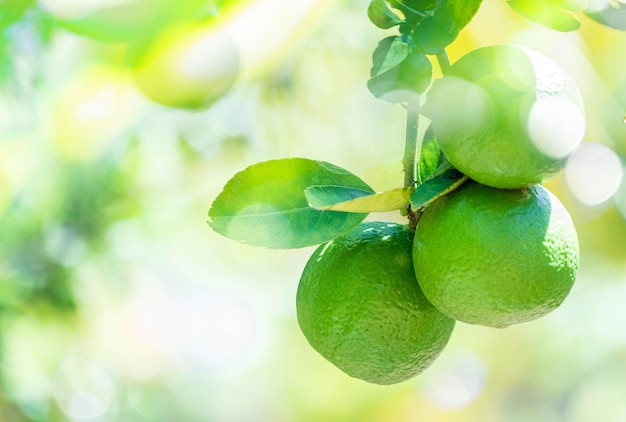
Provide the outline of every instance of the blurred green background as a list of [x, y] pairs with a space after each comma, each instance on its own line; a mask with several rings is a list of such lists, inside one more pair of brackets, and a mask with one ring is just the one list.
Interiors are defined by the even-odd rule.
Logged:
[[[458, 323], [448, 348], [430, 369], [413, 380], [390, 387], [372, 386], [344, 375], [308, 346], [295, 319], [295, 294], [300, 272], [313, 249], [271, 251], [237, 244], [212, 232], [205, 222], [212, 201], [232, 174], [259, 160], [298, 156], [328, 161], [351, 170], [379, 191], [401, 186], [404, 110], [375, 99], [366, 89], [372, 50], [387, 33], [367, 21], [367, 0], [146, 1], [0, 0], [0, 417], [0, 421], [364, 421], [626, 421], [626, 227], [626, 181], [623, 176], [626, 157], [626, 32], [606, 27], [582, 15], [580, 31], [562, 34], [524, 20], [500, 0], [484, 0], [478, 15], [448, 50], [452, 62], [475, 47], [513, 42], [540, 50], [562, 65], [579, 84], [588, 113], [585, 141], [564, 172], [546, 184], [569, 208], [579, 232], [582, 258], [578, 280], [563, 306], [542, 320], [500, 330]], [[370, 215], [369, 219], [404, 221], [398, 213]]]

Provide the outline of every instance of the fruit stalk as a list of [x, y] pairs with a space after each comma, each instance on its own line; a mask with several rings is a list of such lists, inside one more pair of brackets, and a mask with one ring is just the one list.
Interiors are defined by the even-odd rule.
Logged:
[[444, 49], [436, 55], [438, 63], [443, 74], [447, 73], [450, 67], [451, 66], [446, 52], [445, 49]]
[[[419, 160], [418, 137], [420, 112], [419, 105], [419, 97], [406, 105], [407, 113], [405, 143], [405, 147], [403, 160], [404, 182], [404, 187], [416, 187], [420, 182], [417, 177], [419, 173], [418, 166]], [[409, 226], [414, 230], [421, 214], [420, 210], [412, 210], [410, 203], [407, 207], [407, 214], [409, 221]]]
[[418, 145], [419, 115], [420, 117], [419, 106], [419, 100], [414, 101], [406, 105], [407, 111], [405, 146], [403, 161], [404, 181], [404, 187], [410, 187], [415, 186], [417, 180], [416, 176], [417, 172], [417, 167], [418, 153], [417, 149]]

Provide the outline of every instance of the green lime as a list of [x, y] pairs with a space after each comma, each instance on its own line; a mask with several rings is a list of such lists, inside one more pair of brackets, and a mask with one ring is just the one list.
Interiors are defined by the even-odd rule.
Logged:
[[555, 62], [540, 53], [525, 48], [509, 45], [480, 48], [469, 53], [454, 63], [444, 77], [436, 81], [429, 91], [424, 113], [431, 119], [434, 132], [444, 154], [455, 167], [474, 180], [492, 187], [512, 189], [530, 186], [547, 180], [564, 168], [567, 158], [579, 145], [585, 132], [585, 119], [581, 96], [573, 79]]
[[240, 69], [240, 58], [238, 47], [224, 28], [216, 20], [199, 23], [185, 23], [173, 26], [165, 30], [148, 45], [137, 44], [129, 53], [129, 59], [135, 84], [144, 95], [153, 101], [167, 106], [197, 110], [206, 108], [230, 91], [238, 76]]
[[333, 364], [349, 375], [375, 384], [394, 384], [408, 379], [424, 371], [443, 350], [452, 332], [455, 322], [438, 311], [426, 300], [414, 275], [411, 253], [413, 235], [407, 226], [392, 223], [370, 222], [359, 225], [349, 233], [320, 246], [309, 259], [299, 283], [297, 295], [297, 314], [300, 327], [312, 347]]
[[545, 315], [559, 307], [573, 287], [579, 263], [579, 249], [576, 231], [568, 212], [556, 197], [540, 185], [516, 190], [495, 189], [470, 181], [452, 193], [437, 200], [426, 208], [418, 224], [415, 235], [413, 249], [415, 272], [424, 293], [430, 302], [445, 315], [467, 323], [498, 327], [529, 321]]

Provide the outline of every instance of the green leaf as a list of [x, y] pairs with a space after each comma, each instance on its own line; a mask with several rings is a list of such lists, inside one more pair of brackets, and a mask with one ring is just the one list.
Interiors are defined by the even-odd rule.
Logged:
[[430, 179], [418, 186], [412, 194], [410, 199], [412, 208], [416, 210], [429, 204], [438, 198], [449, 193], [463, 184], [468, 178], [468, 177], [459, 172], [455, 169], [450, 169], [444, 173]]
[[567, 32], [577, 30], [580, 26], [579, 20], [570, 12], [549, 2], [541, 0], [509, 0], [508, 3], [516, 12], [527, 19], [541, 24], [552, 29], [563, 32]]
[[271, 248], [298, 248], [314, 245], [328, 241], [348, 231], [362, 221], [368, 215], [364, 213], [346, 213], [334, 211], [320, 211], [310, 208], [304, 192], [309, 186], [322, 185], [339, 185], [373, 193], [372, 189], [358, 177], [346, 170], [329, 163], [301, 158], [292, 158], [257, 163], [238, 173], [228, 181], [223, 190], [214, 201], [209, 212], [209, 225], [217, 232], [229, 238], [246, 244]]
[[461, 30], [470, 22], [479, 9], [482, 0], [443, 0], [437, 7], [432, 15], [422, 20], [416, 27], [413, 35], [413, 39], [417, 48], [425, 54], [436, 54], [442, 51], [444, 48], [455, 40]]
[[399, 36], [393, 36], [383, 39], [375, 50], [373, 56], [373, 65], [370, 74], [371, 77], [375, 77], [384, 73], [397, 66], [405, 60], [409, 53], [409, 46]]
[[305, 195], [309, 201], [309, 205], [315, 209], [340, 211], [347, 212], [384, 212], [393, 211], [406, 208], [409, 203], [409, 197], [414, 188], [399, 188], [380, 193], [372, 194], [369, 192], [342, 186], [313, 186], [305, 189]]
[[385, 0], [371, 0], [367, 13], [370, 20], [373, 23], [378, 27], [383, 29], [387, 29], [400, 24], [404, 22], [391, 8]]
[[23, 17], [27, 10], [35, 5], [36, 1], [34, 0], [14, 0], [10, 1], [4, 0], [6, 1], [0, 1], [0, 28], [2, 28], [18, 21]]
[[373, 65], [370, 73], [372, 78], [368, 80], [368, 87], [371, 93], [378, 98], [394, 103], [411, 101], [429, 86], [432, 76], [432, 65], [425, 55], [411, 49], [409, 45], [401, 37], [393, 36], [382, 40], [374, 51], [373, 58]]
[[604, 9], [597, 11], [587, 12], [587, 15], [594, 20], [606, 26], [622, 30], [626, 30], [626, 4], [622, 3], [608, 4]]
[[429, 126], [425, 133], [421, 145], [418, 166], [418, 175], [420, 183], [426, 180], [437, 171], [442, 161], [443, 156], [431, 125]]

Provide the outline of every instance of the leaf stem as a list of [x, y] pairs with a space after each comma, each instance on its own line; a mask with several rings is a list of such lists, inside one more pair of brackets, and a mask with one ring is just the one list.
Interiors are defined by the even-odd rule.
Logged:
[[[404, 178], [404, 188], [416, 187], [419, 182], [417, 177], [419, 158], [418, 138], [420, 110], [419, 103], [419, 96], [415, 100], [408, 103], [406, 107], [407, 111], [406, 129], [405, 136], [405, 147], [403, 160]], [[410, 203], [407, 207], [407, 214], [409, 221], [409, 227], [414, 231], [421, 214], [421, 210], [412, 210]]]
[[[404, 176], [404, 185], [406, 188], [411, 187], [417, 187], [421, 182], [418, 177], [419, 171], [420, 150], [418, 141], [419, 121], [420, 114], [419, 105], [419, 97], [412, 101], [406, 106], [407, 112], [405, 147], [403, 160]], [[423, 207], [414, 211], [409, 203], [407, 207], [407, 214], [409, 221], [409, 227], [414, 231], [423, 211]], [[436, 55], [438, 62], [443, 74], [447, 73], [451, 66], [445, 50], [445, 49]]]
[[419, 109], [419, 99], [414, 102], [412, 102], [407, 105], [407, 115], [406, 126], [405, 145], [403, 161], [404, 175], [404, 187], [413, 187], [417, 181], [417, 160], [419, 159], [417, 150], [419, 123], [419, 118], [420, 114]]
[[443, 50], [436, 55], [438, 63], [440, 67], [443, 74], [446, 74], [449, 70], [451, 66], [446, 52], [444, 48]]

